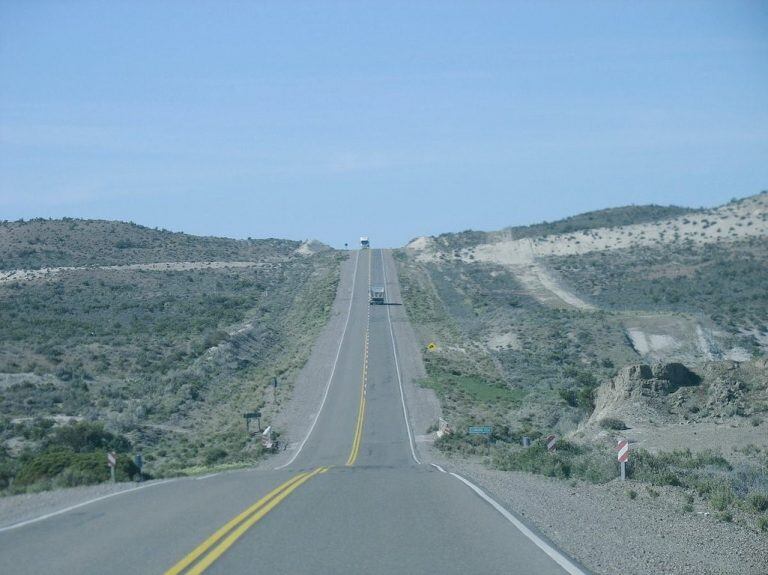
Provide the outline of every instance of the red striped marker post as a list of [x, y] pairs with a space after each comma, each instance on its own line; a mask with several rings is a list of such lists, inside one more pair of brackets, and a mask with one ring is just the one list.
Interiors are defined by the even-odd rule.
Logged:
[[554, 452], [555, 450], [557, 440], [557, 436], [555, 435], [550, 435], [546, 438], [546, 442], [547, 450], [550, 452]]
[[617, 448], [618, 450], [618, 460], [621, 465], [621, 479], [623, 482], [626, 478], [626, 463], [629, 458], [629, 445], [627, 440], [619, 440]]

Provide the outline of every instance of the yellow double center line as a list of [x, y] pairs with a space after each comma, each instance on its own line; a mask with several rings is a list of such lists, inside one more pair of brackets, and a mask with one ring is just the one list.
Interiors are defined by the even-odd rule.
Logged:
[[226, 551], [251, 527], [266, 515], [293, 491], [316, 475], [327, 471], [329, 467], [320, 467], [311, 472], [300, 473], [279, 486], [223, 526], [170, 569], [166, 571], [164, 575], [177, 575], [183, 572], [187, 575], [200, 575]]
[[[359, 407], [352, 447], [345, 466], [353, 466], [358, 456], [362, 437], [365, 416], [367, 379], [369, 348], [370, 318], [370, 306], [369, 304], [367, 315], [367, 320], [364, 344], [364, 348], [361, 386]], [[373, 251], [368, 253], [369, 259], [368, 280], [369, 292], [371, 285], [371, 271], [372, 267]]]
[[368, 330], [366, 330], [362, 381], [359, 406], [352, 448], [345, 466], [353, 466], [358, 456], [362, 435], [365, 415], [366, 401], [367, 363], [368, 365], [368, 345], [369, 339]]
[[[279, 486], [220, 528], [174, 566], [166, 571], [164, 575], [199, 575], [209, 567], [237, 541], [248, 530], [295, 490], [316, 475], [326, 472], [330, 467], [320, 467], [311, 472], [303, 472], [293, 477]], [[370, 305], [367, 314], [360, 400], [352, 447], [346, 465], [353, 466], [359, 453], [365, 418], [367, 377], [369, 349], [370, 315]], [[370, 291], [371, 283], [371, 272], [373, 255], [372, 250], [369, 254], [368, 287]]]

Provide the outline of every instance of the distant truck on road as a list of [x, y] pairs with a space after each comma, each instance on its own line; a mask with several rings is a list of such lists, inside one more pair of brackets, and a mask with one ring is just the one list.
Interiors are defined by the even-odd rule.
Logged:
[[360, 239], [360, 243], [361, 249], [366, 249], [370, 248], [370, 244], [368, 236], [361, 236]]
[[369, 300], [371, 305], [380, 305], [385, 303], [385, 288], [382, 286], [371, 286], [369, 291], [370, 295], [370, 299]]

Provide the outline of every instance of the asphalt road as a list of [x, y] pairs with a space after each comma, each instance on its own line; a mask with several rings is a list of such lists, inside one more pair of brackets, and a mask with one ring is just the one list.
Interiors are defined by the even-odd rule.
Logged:
[[404, 321], [404, 311], [400, 305], [368, 305], [368, 286], [391, 284], [398, 278], [384, 276], [383, 258], [392, 256], [376, 249], [357, 252], [356, 275], [348, 319], [324, 400], [308, 436], [295, 443], [283, 457], [279, 469], [232, 472], [199, 479], [183, 479], [131, 492], [0, 533], [0, 573], [55, 573], [102, 574], [199, 573], [216, 574], [265, 573], [295, 574], [300, 573], [515, 573], [537, 575], [583, 572], [491, 499], [456, 476], [420, 461], [408, 422], [392, 320]]

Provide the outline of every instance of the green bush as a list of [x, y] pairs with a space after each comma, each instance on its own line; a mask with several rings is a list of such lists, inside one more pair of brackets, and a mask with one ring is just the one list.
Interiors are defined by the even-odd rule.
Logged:
[[548, 452], [542, 441], [535, 441], [530, 448], [500, 449], [494, 453], [493, 463], [498, 469], [522, 471], [560, 478], [578, 478], [594, 483], [604, 483], [617, 476], [615, 457], [600, 450], [577, 445], [561, 439], [558, 443], [556, 452]]
[[604, 429], [615, 430], [625, 430], [629, 428], [625, 424], [621, 419], [611, 417], [602, 418], [599, 422], [599, 426]]
[[733, 494], [727, 489], [719, 489], [711, 494], [709, 500], [710, 503], [713, 508], [718, 511], [723, 511], [728, 508], [733, 501]]
[[128, 452], [131, 448], [131, 441], [105, 430], [103, 424], [83, 421], [57, 428], [46, 441], [46, 445], [50, 448], [66, 448], [78, 453], [91, 452], [97, 450], [121, 452]]
[[[58, 480], [66, 486], [92, 484], [106, 481], [111, 477], [107, 463], [106, 452], [77, 453], [70, 451], [61, 450], [46, 452], [33, 456], [23, 463], [16, 478], [16, 484], [23, 486], [50, 480]], [[117, 481], [129, 481], [140, 472], [128, 454], [118, 454], [116, 477]]]
[[220, 447], [213, 447], [207, 449], [204, 456], [204, 461], [206, 465], [213, 465], [220, 462], [227, 457], [228, 453], [226, 450]]
[[758, 512], [763, 512], [768, 510], [768, 495], [763, 493], [751, 493], [747, 498], [747, 503], [749, 507]]

